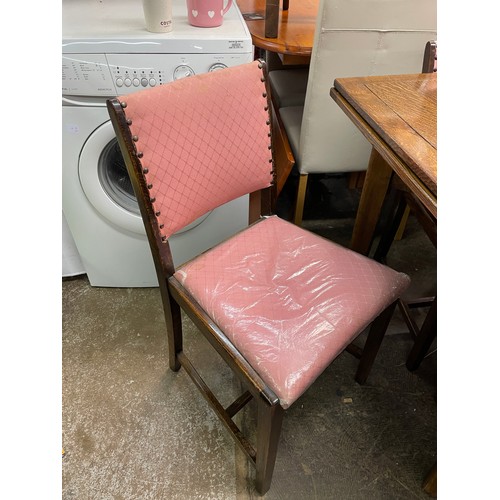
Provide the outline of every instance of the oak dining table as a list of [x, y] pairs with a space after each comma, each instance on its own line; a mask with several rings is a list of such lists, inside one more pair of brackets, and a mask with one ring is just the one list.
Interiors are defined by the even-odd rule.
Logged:
[[[298, 64], [309, 64], [312, 51], [319, 0], [290, 0], [286, 2], [274, 0], [235, 0], [245, 20], [251, 35], [253, 45], [260, 50], [277, 53], [283, 65]], [[278, 12], [277, 37], [266, 36], [266, 5], [272, 3], [279, 6]], [[282, 8], [285, 2], [285, 9]]]
[[[335, 80], [329, 94], [373, 146], [362, 191], [351, 242], [351, 249], [368, 256], [385, 198], [394, 175], [398, 177], [437, 223], [437, 73], [422, 73], [418, 74], [341, 78]], [[422, 348], [435, 334], [435, 310], [433, 316], [426, 327], [430, 312], [418, 334], [407, 361], [407, 366], [422, 354]], [[430, 496], [437, 496], [437, 467], [435, 463], [426, 476], [422, 487]], [[430, 311], [437, 306], [435, 300]]]
[[371, 246], [384, 201], [390, 185], [392, 175], [396, 175], [437, 222], [437, 73], [432, 73], [342, 78], [336, 79], [329, 94], [373, 146], [360, 199], [351, 242], [351, 248], [359, 253], [368, 254]]

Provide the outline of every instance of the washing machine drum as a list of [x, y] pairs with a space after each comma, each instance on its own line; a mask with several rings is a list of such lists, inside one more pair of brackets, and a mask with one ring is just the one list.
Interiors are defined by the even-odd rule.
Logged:
[[98, 162], [98, 176], [102, 187], [115, 203], [121, 206], [132, 213], [140, 216], [140, 211], [127, 170], [123, 157], [116, 139], [112, 139], [105, 147], [101, 153]]
[[[89, 136], [82, 149], [79, 161], [79, 176], [83, 191], [90, 202], [101, 215], [119, 227], [145, 236], [145, 232], [139, 208], [125, 164], [111, 122], [109, 121], [100, 126]], [[189, 230], [199, 225], [211, 214], [207, 213], [182, 230], [178, 234]]]

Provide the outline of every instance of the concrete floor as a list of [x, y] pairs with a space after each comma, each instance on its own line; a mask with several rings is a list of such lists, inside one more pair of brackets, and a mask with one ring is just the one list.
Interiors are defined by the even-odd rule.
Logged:
[[[65, 500], [106, 499], [219, 499], [224, 500], [257, 498], [253, 483], [254, 470], [232, 440], [183, 370], [175, 374], [168, 369], [166, 339], [159, 292], [156, 288], [134, 289], [94, 288], [83, 276], [63, 281], [63, 430], [62, 496]], [[361, 387], [353, 381], [357, 361], [347, 353], [342, 354], [286, 413], [272, 486], [265, 499], [389, 499], [430, 498], [420, 489], [423, 479], [436, 460], [436, 353], [433, 347], [417, 371], [410, 373], [404, 365], [413, 341], [401, 319], [396, 313], [367, 383]], [[414, 221], [410, 220], [404, 239], [394, 244], [387, 264], [410, 275], [413, 281], [407, 296], [421, 296], [434, 293], [436, 282], [435, 251]], [[219, 391], [218, 396], [228, 403], [240, 393], [239, 385], [186, 318], [185, 348], [202, 367], [202, 373]], [[348, 246], [353, 222], [353, 213], [334, 208], [323, 213], [330, 218], [309, 218], [303, 225]], [[236, 418], [240, 426], [251, 433], [255, 408], [251, 405]]]

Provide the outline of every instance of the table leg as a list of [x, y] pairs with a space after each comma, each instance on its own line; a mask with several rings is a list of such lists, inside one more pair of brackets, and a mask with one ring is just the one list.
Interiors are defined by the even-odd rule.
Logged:
[[351, 243], [351, 249], [368, 256], [373, 239], [375, 231], [380, 215], [385, 197], [388, 190], [392, 174], [392, 169], [378, 152], [373, 147], [372, 150], [356, 217]]

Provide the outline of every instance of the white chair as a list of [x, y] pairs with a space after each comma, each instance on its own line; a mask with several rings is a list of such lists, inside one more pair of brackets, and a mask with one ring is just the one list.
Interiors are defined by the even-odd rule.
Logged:
[[[389, 74], [420, 73], [422, 66], [422, 48], [429, 39], [437, 38], [436, 0], [320, 0], [315, 36], [310, 65], [308, 73], [303, 71], [294, 75], [286, 69], [270, 71], [270, 80], [276, 130], [274, 139], [277, 144], [278, 178], [282, 182], [295, 162], [300, 175], [295, 210], [295, 224], [301, 224], [308, 177], [309, 173], [339, 173], [360, 172], [366, 170], [371, 147], [368, 142], [332, 100], [329, 93], [335, 78]], [[304, 88], [303, 79], [307, 77], [304, 105], [300, 105], [300, 87]], [[287, 148], [292, 150], [286, 154]]]

